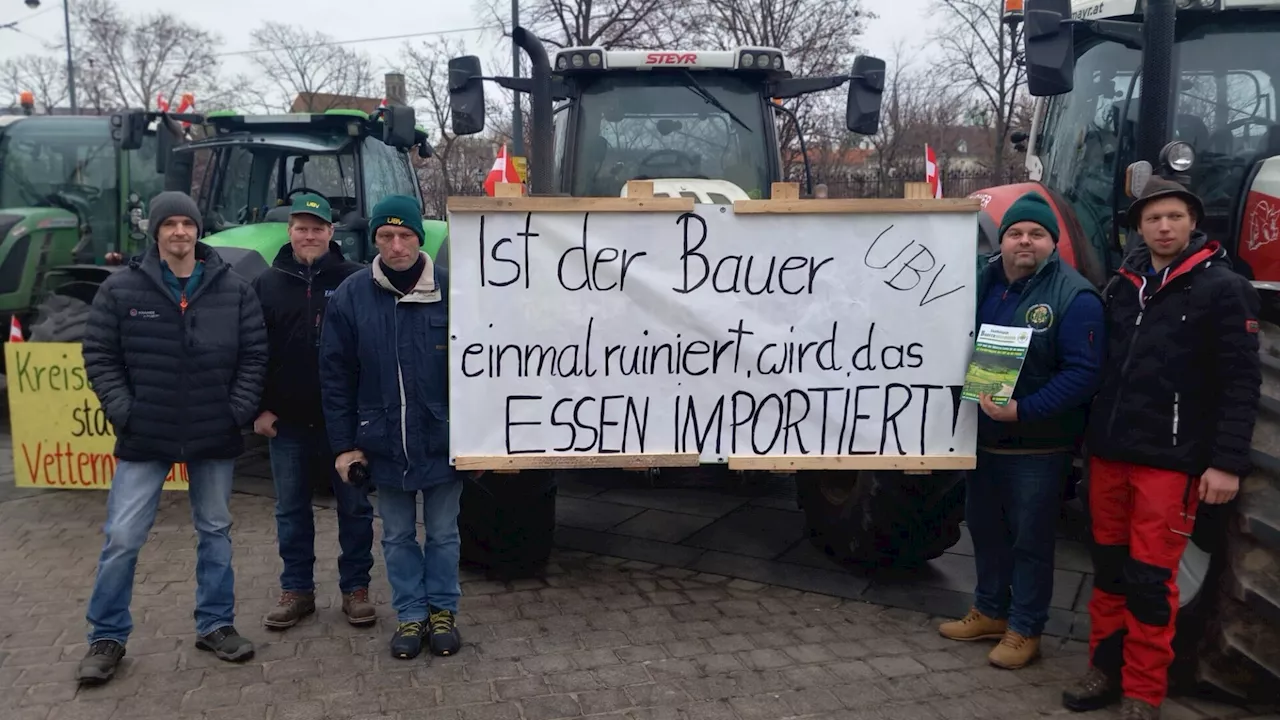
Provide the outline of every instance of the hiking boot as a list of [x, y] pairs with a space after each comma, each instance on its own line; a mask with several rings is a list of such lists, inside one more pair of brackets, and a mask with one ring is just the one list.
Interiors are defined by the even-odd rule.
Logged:
[[1124, 697], [1122, 700], [1119, 714], [1120, 720], [1159, 720], [1161, 713], [1159, 707], [1150, 705], [1144, 701], [1129, 697]]
[[438, 656], [449, 656], [457, 653], [461, 645], [460, 634], [456, 626], [456, 618], [454, 613], [448, 610], [438, 609], [433, 609], [429, 616], [430, 631], [429, 636], [429, 646], [432, 653]]
[[1002, 668], [1012, 670], [1024, 667], [1039, 656], [1040, 648], [1040, 637], [1027, 637], [1009, 629], [1005, 634], [1001, 641], [990, 653], [988, 657], [990, 664]]
[[413, 659], [421, 652], [424, 627], [422, 622], [400, 622], [396, 630], [390, 644], [391, 653], [394, 658], [403, 659]]
[[1007, 631], [1008, 621], [991, 618], [980, 612], [976, 608], [972, 608], [966, 616], [960, 620], [943, 623], [939, 627], [940, 634], [952, 640], [967, 641], [994, 639], [1002, 639]]
[[100, 685], [108, 681], [112, 678], [119, 663], [126, 653], [125, 646], [117, 641], [104, 639], [93, 642], [79, 665], [77, 676], [78, 681], [87, 685]]
[[314, 593], [302, 593], [287, 590], [282, 592], [276, 609], [266, 615], [263, 622], [266, 627], [272, 629], [285, 629], [296, 625], [303, 617], [313, 614], [316, 610]]
[[1122, 692], [1119, 682], [1115, 682], [1105, 672], [1091, 665], [1085, 675], [1063, 690], [1063, 705], [1066, 709], [1076, 712], [1087, 712], [1101, 709], [1120, 701]]
[[242, 662], [254, 657], [254, 648], [251, 642], [239, 634], [233, 626], [228, 625], [217, 629], [212, 632], [197, 639], [194, 646], [198, 649], [212, 652], [220, 659], [230, 662]]
[[376, 612], [374, 606], [368, 601], [368, 588], [360, 588], [350, 593], [343, 593], [342, 609], [349, 623], [354, 626], [364, 626], [374, 624], [376, 620]]

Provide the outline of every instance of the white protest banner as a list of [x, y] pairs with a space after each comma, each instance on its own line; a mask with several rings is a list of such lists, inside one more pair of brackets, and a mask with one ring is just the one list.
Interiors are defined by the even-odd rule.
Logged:
[[976, 441], [975, 406], [960, 399], [974, 342], [977, 200], [779, 200], [703, 206], [678, 198], [521, 198], [450, 198], [450, 387], [451, 455], [459, 469], [609, 466], [662, 466], [725, 462], [742, 469], [959, 469], [973, 467]]

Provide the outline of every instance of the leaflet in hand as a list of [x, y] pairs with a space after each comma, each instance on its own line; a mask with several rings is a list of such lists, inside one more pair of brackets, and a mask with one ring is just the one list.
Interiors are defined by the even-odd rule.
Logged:
[[980, 394], [991, 394], [993, 403], [1003, 406], [1009, 402], [1018, 380], [1032, 336], [1032, 329], [982, 324], [979, 329], [974, 351], [966, 376], [961, 398], [977, 402]]

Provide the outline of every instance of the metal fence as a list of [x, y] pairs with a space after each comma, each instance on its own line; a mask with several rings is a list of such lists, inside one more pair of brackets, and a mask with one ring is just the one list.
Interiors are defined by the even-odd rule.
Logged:
[[[872, 174], [863, 176], [838, 178], [824, 180], [818, 177], [813, 178], [814, 186], [825, 181], [829, 198], [900, 198], [904, 196], [904, 187], [907, 182], [924, 182], [923, 176], [909, 175], [897, 173], [895, 177], [882, 177]], [[987, 171], [979, 172], [946, 172], [941, 179], [943, 193], [944, 197], [965, 197], [975, 191], [998, 184], [993, 173]], [[1004, 182], [1017, 182], [1022, 178], [1007, 178]]]

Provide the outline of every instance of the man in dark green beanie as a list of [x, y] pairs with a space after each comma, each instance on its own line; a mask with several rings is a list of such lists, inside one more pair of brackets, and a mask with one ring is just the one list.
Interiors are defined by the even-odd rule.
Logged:
[[[423, 251], [422, 208], [414, 198], [394, 195], [379, 202], [371, 213], [370, 230], [379, 253], [371, 265], [345, 279], [330, 300], [322, 333], [320, 365], [323, 406], [336, 469], [345, 482], [353, 482], [352, 466], [362, 466], [377, 489], [378, 509], [383, 522], [383, 549], [398, 625], [389, 647], [394, 658], [409, 659], [419, 655], [425, 637], [433, 655], [454, 655], [462, 643], [455, 621], [460, 593], [458, 570], [460, 545], [457, 521], [463, 476], [449, 464], [448, 321], [448, 274]], [[417, 539], [418, 498], [423, 506], [424, 544]]]
[[998, 406], [987, 393], [980, 400], [977, 468], [969, 475], [965, 515], [974, 546], [977, 580], [973, 609], [964, 618], [940, 625], [940, 634], [955, 640], [1000, 639], [989, 655], [990, 664], [1007, 669], [1021, 668], [1036, 658], [1053, 590], [1055, 531], [1063, 482], [1085, 426], [1086, 408], [1099, 382], [1104, 328], [1103, 308], [1097, 292], [1083, 276], [1061, 261], [1057, 251], [1060, 229], [1055, 212], [1042, 195], [1032, 192], [1021, 197], [1006, 211], [1000, 226], [1000, 252], [990, 259], [980, 276], [977, 293], [977, 323], [1032, 330], [1032, 339], [1009, 403]]

